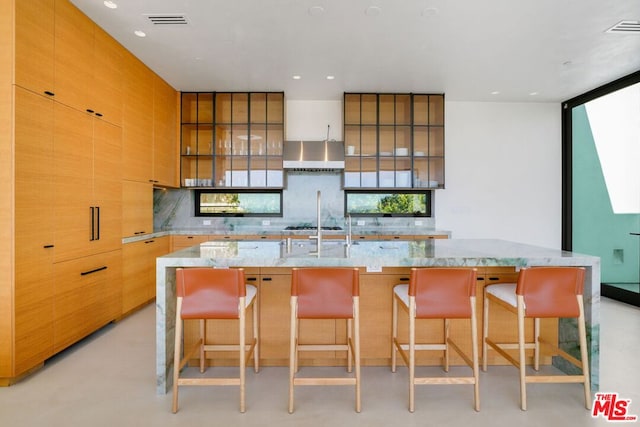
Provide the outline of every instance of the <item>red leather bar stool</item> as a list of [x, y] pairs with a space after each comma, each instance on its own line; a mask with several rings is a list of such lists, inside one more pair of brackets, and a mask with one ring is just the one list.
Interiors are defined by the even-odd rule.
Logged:
[[[259, 371], [258, 322], [258, 313], [257, 290], [255, 286], [245, 284], [243, 269], [179, 268], [176, 272], [176, 292], [177, 296], [173, 385], [173, 414], [178, 411], [178, 386], [231, 385], [240, 387], [240, 412], [245, 412], [245, 367], [253, 353], [255, 373]], [[180, 377], [181, 370], [191, 358], [198, 354], [201, 374], [205, 371], [205, 353], [212, 351], [233, 351], [239, 353], [239, 378], [194, 378]], [[238, 344], [207, 344], [206, 338], [207, 334], [206, 328], [208, 320], [221, 320], [224, 319], [239, 319]], [[199, 339], [189, 351], [185, 350], [182, 359], [183, 320], [195, 319], [199, 321]], [[245, 331], [246, 311], [252, 307], [252, 329], [253, 335], [249, 343], [246, 342]]]
[[[290, 357], [289, 364], [289, 413], [293, 413], [294, 407], [294, 385], [355, 385], [356, 399], [356, 412], [360, 412], [361, 405], [360, 396], [360, 360], [359, 317], [359, 272], [357, 268], [293, 268], [292, 273], [291, 301]], [[352, 373], [355, 364], [355, 375], [348, 377], [315, 378], [301, 377], [295, 377], [298, 370], [298, 351], [326, 351], [347, 351], [347, 371]], [[299, 323], [300, 319], [347, 319], [347, 342], [343, 344], [299, 344]]]
[[[468, 268], [412, 268], [408, 285], [404, 284], [396, 285], [393, 290], [392, 323], [392, 372], [396, 371], [397, 352], [401, 355], [409, 369], [409, 411], [414, 412], [415, 385], [430, 384], [474, 384], [474, 410], [479, 411], [480, 407], [479, 386], [478, 347], [476, 311], [476, 270]], [[415, 377], [415, 351], [444, 351], [443, 366], [445, 372], [449, 372], [449, 357], [450, 349], [455, 350], [472, 370], [472, 376]], [[416, 320], [443, 319], [444, 329], [444, 339], [442, 343], [416, 343]], [[449, 337], [450, 319], [470, 319], [471, 358]], [[402, 343], [398, 338], [398, 309], [400, 305], [408, 314], [408, 343]]]
[[[584, 387], [585, 407], [591, 409], [591, 401], [586, 334], [583, 302], [584, 268], [574, 267], [534, 267], [521, 269], [516, 283], [496, 284], [486, 286], [484, 292], [483, 345], [483, 370], [487, 371], [487, 355], [489, 348], [496, 351], [520, 371], [520, 387], [521, 409], [526, 411], [526, 383], [582, 383]], [[546, 341], [540, 337], [540, 318], [576, 318], [578, 325], [581, 361], [561, 349], [554, 343]], [[534, 370], [539, 370], [540, 344], [550, 350], [552, 355], [562, 357], [583, 371], [580, 375], [527, 375], [526, 368], [525, 350], [533, 349]], [[496, 343], [489, 336], [489, 322], [490, 304], [496, 303], [517, 315], [518, 335], [518, 343]], [[532, 341], [525, 342], [525, 318], [533, 318], [534, 330]], [[518, 359], [514, 358], [507, 350], [518, 350]]]

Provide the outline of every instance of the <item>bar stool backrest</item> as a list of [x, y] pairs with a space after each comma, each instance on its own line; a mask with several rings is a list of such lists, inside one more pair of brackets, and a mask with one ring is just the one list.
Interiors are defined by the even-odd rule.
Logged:
[[543, 318], [547, 317], [574, 318], [579, 317], [579, 308], [576, 296], [583, 294], [584, 280], [584, 268], [578, 267], [531, 267], [520, 270], [515, 294], [524, 296], [525, 310], [525, 317]]
[[476, 270], [468, 268], [415, 268], [411, 270], [409, 289], [408, 294], [416, 297], [416, 318], [471, 318], [470, 298], [476, 294]]
[[352, 268], [301, 268], [292, 270], [292, 281], [291, 296], [297, 296], [297, 318], [320, 319], [353, 318], [353, 296], [359, 296], [359, 274], [358, 269]]
[[239, 298], [246, 296], [246, 286], [244, 278], [244, 271], [240, 269], [187, 268], [176, 270], [176, 295], [183, 298], [181, 314], [182, 319], [225, 319], [239, 319]]

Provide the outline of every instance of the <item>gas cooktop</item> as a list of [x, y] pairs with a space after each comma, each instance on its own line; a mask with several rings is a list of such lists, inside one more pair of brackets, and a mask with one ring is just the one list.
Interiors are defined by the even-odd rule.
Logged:
[[[298, 226], [288, 226], [284, 229], [286, 230], [317, 230], [317, 226], [305, 225], [302, 225]], [[323, 226], [322, 225], [321, 230], [327, 230], [338, 231], [343, 230], [342, 227], [336, 226]]]

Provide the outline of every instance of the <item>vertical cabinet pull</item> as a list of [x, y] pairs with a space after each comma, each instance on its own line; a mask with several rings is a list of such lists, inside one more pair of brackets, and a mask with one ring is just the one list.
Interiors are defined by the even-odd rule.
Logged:
[[100, 206], [91, 206], [90, 209], [91, 220], [90, 241], [100, 240]]

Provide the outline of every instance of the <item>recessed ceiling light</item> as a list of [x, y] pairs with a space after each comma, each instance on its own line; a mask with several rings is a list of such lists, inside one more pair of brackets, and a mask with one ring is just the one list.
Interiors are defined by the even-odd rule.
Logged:
[[370, 6], [365, 10], [365, 14], [368, 16], [377, 16], [381, 14], [381, 8], [377, 6]]
[[309, 15], [314, 16], [318, 16], [323, 14], [324, 12], [324, 8], [320, 6], [313, 6], [308, 9], [308, 11]]
[[291, 77], [295, 80], [300, 80], [301, 78], [301, 76], [299, 75], [294, 75]]
[[425, 9], [421, 12], [421, 14], [423, 17], [427, 17], [436, 16], [439, 12], [440, 11], [436, 8], [434, 7], [430, 7]]
[[491, 95], [497, 95], [501, 93], [498, 91], [493, 91], [492, 90]]
[[115, 9], [119, 6], [117, 4], [112, 1], [108, 0], [105, 0], [103, 3], [106, 7], [111, 9]]
[[335, 76], [331, 75], [327, 75], [326, 78], [328, 80], [334, 80], [335, 78]]
[[135, 30], [134, 33], [136, 36], [141, 37], [141, 38], [146, 37], [146, 33], [140, 30]]

